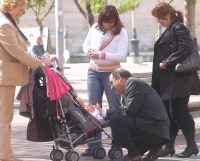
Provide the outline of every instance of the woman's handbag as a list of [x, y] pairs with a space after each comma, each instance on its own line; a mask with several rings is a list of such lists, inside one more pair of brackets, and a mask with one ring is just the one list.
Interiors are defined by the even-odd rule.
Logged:
[[184, 60], [180, 63], [177, 64], [175, 68], [175, 71], [178, 72], [193, 72], [198, 70], [199, 68], [200, 70], [200, 58], [198, 50], [197, 41], [196, 37], [195, 39], [194, 37], [193, 42], [192, 53]]

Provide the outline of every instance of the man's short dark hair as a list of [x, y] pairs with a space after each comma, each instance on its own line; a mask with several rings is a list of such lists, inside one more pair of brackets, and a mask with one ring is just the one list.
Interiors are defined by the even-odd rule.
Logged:
[[111, 73], [114, 79], [115, 78], [116, 79], [120, 77], [127, 79], [130, 77], [132, 77], [131, 73], [127, 70], [120, 68], [118, 69], [117, 69]]

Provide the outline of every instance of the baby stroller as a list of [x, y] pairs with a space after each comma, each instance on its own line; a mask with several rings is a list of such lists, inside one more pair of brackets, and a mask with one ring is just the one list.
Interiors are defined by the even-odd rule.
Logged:
[[[79, 154], [73, 149], [81, 144], [97, 142], [102, 140], [95, 140], [95, 135], [100, 132], [102, 132], [111, 140], [111, 136], [103, 129], [109, 121], [103, 124], [100, 122], [82, 107], [80, 103], [75, 99], [77, 95], [75, 91], [67, 79], [60, 74], [57, 70], [51, 69], [46, 66], [43, 68], [39, 68], [35, 71], [34, 78], [33, 101], [38, 103], [37, 108], [40, 112], [39, 113], [48, 117], [54, 142], [53, 149], [50, 154], [50, 159], [54, 161], [61, 161], [63, 158], [67, 161], [79, 161]], [[50, 74], [57, 78], [53, 80], [55, 84], [59, 82], [63, 85], [55, 85], [56, 89], [53, 90], [59, 92], [60, 88], [66, 87], [62, 95], [52, 100], [50, 96], [48, 97], [46, 96], [51, 94], [49, 85], [52, 78], [49, 78], [49, 74], [46, 73], [52, 73]], [[92, 150], [92, 156], [97, 159], [101, 159], [105, 157], [106, 153], [104, 148], [100, 147]], [[108, 154], [111, 159], [121, 158], [123, 154], [121, 149], [111, 149]], [[59, 148], [59, 147], [67, 150], [64, 158], [63, 152]]]

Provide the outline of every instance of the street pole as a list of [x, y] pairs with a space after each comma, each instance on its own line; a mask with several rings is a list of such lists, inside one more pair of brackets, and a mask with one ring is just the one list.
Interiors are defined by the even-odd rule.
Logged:
[[[131, 41], [130, 39], [132, 49], [127, 58], [127, 62], [134, 63], [142, 63], [142, 61], [143, 61], [141, 56], [139, 54], [139, 39], [138, 41], [137, 36], [135, 22], [135, 14], [134, 7], [133, 7], [131, 20], [132, 24], [131, 22], [132, 26], [131, 25], [132, 29], [132, 36]], [[134, 0], [134, 4], [135, 6], [135, 2]]]
[[132, 24], [131, 28], [132, 26], [133, 36], [132, 34], [133, 38], [135, 38], [137, 37], [135, 30], [135, 12], [136, 11], [132, 10]]
[[139, 56], [139, 40], [137, 38], [136, 28], [135, 25], [135, 12], [136, 11], [132, 10], [132, 40], [131, 38], [132, 51], [130, 55], [131, 56]]
[[68, 41], [68, 27], [69, 26], [65, 25], [64, 30], [64, 61], [68, 63], [70, 62], [70, 54], [68, 48], [69, 50]]
[[59, 67], [60, 67], [62, 72], [63, 72], [64, 56], [63, 57], [64, 51], [64, 41], [63, 24], [63, 18], [62, 14], [63, 16], [62, 7], [62, 0], [55, 0], [55, 13], [56, 29], [56, 55], [58, 59], [59, 63]]

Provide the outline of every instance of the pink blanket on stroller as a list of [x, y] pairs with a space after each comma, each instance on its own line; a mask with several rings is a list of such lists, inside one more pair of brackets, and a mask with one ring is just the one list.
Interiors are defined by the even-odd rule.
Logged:
[[70, 88], [60, 77], [47, 66], [46, 65], [44, 66], [46, 78], [47, 93], [47, 97], [49, 97], [51, 101], [60, 99], [60, 98], [70, 90]]

